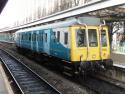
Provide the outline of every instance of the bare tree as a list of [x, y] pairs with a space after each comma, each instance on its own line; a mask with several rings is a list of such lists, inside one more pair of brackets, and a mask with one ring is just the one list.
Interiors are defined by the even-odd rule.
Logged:
[[73, 0], [74, 6], [78, 6], [80, 1], [81, 0]]
[[[44, 3], [40, 1], [42, 0], [33, 0], [32, 7], [32, 11], [31, 12], [27, 12], [26, 16], [23, 20], [19, 22], [15, 22], [15, 25], [23, 23], [25, 23], [39, 19], [45, 16], [50, 15], [54, 13], [68, 9], [73, 7], [81, 5], [85, 3], [87, 3], [93, 0], [51, 0], [51, 5], [49, 5], [49, 8], [46, 4], [42, 4]], [[50, 4], [50, 0], [49, 0], [44, 1], [49, 3], [47, 4]], [[97, 14], [99, 14], [98, 12]]]
[[117, 22], [113, 22], [112, 24], [112, 28], [116, 28], [112, 33], [112, 34], [116, 33], [120, 30], [123, 25], [123, 22], [121, 21]]
[[41, 17], [41, 8], [42, 7], [38, 6], [37, 11], [37, 18], [40, 19]]
[[73, 6], [73, 0], [67, 0], [67, 9], [70, 8], [74, 7]]
[[42, 10], [42, 17], [46, 16], [46, 9], [44, 7]]
[[84, 3], [88, 3], [89, 2], [93, 0], [84, 0]]
[[65, 2], [65, 9], [68, 9], [72, 7], [72, 2], [73, 4], [72, 0], [65, 0], [66, 4]]
[[60, 0], [54, 0], [54, 6], [53, 13], [55, 13], [59, 11], [60, 11]]

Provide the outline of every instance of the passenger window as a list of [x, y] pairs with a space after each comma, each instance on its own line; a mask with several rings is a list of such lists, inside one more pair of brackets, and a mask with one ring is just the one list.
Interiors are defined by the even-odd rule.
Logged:
[[20, 41], [20, 34], [18, 34], [19, 39]]
[[34, 41], [34, 34], [32, 34], [32, 41]]
[[25, 40], [25, 34], [23, 34], [23, 40]]
[[36, 33], [34, 33], [34, 41], [36, 41]]
[[67, 46], [68, 42], [68, 33], [66, 31], [64, 34], [64, 44], [66, 44]]
[[22, 35], [22, 41], [23, 39], [23, 33]]
[[27, 40], [27, 34], [25, 32], [24, 36], [25, 34], [25, 40]]
[[36, 41], [36, 34], [34, 33], [32, 37], [32, 41]]
[[34, 37], [34, 41], [36, 41], [37, 34], [35, 32]]
[[38, 34], [36, 34], [36, 41], [38, 41]]
[[56, 32], [53, 32], [53, 37], [55, 43], [56, 41]]
[[58, 31], [57, 34], [57, 42], [60, 42], [60, 31]]
[[107, 42], [106, 31], [105, 30], [101, 30], [101, 37], [102, 47], [106, 47], [107, 46]]
[[47, 42], [47, 33], [45, 33], [45, 42]]
[[25, 35], [25, 40], [27, 40], [27, 36], [28, 37], [26, 32]]
[[97, 35], [96, 29], [88, 29], [88, 32], [89, 44], [90, 47], [97, 47], [98, 46]]
[[23, 34], [25, 35], [25, 40], [27, 40], [27, 33]]
[[20, 32], [20, 40], [22, 40], [22, 36]]
[[43, 33], [39, 34], [40, 38], [40, 41], [43, 41], [43, 34], [41, 34]]
[[76, 32], [76, 40], [77, 44], [76, 42], [77, 46], [78, 47], [86, 47], [86, 36], [85, 29], [77, 29]]
[[31, 39], [31, 33], [29, 33], [29, 42]]
[[26, 37], [27, 42], [28, 41], [28, 37], [29, 37], [27, 32]]
[[38, 34], [38, 41], [42, 41], [40, 39], [41, 34]]

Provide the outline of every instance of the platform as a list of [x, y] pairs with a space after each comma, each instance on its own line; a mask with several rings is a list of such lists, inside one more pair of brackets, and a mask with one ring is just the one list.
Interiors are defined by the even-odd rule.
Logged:
[[113, 65], [120, 68], [125, 69], [125, 54], [113, 53], [111, 53], [111, 57], [113, 61]]
[[4, 71], [1, 65], [1, 61], [0, 64], [0, 94], [14, 94], [10, 86]]
[[111, 57], [113, 60], [114, 64], [117, 64], [125, 66], [125, 55], [117, 53], [111, 53]]

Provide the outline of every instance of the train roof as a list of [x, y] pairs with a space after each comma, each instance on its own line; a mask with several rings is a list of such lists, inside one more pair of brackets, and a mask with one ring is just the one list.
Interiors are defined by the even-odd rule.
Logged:
[[46, 29], [56, 28], [67, 27], [75, 25], [87, 24], [88, 25], [100, 25], [101, 22], [99, 18], [91, 17], [92, 18], [88, 17], [80, 17], [79, 19], [73, 18], [71, 18], [65, 21], [57, 22], [50, 24], [43, 25], [29, 28], [19, 30], [15, 33], [24, 32], [33, 31], [37, 30]]
[[77, 20], [75, 19], [66, 21], [59, 22], [55, 22], [57, 23], [43, 25], [35, 27], [24, 29], [17, 31], [18, 32], [25, 32], [29, 31], [38, 30], [45, 29], [54, 28], [67, 27], [78, 24]]

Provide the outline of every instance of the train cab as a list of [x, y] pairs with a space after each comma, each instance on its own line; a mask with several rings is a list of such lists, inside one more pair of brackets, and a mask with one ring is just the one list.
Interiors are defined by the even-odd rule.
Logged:
[[71, 29], [71, 41], [72, 39], [71, 44], [71, 61], [75, 63], [76, 62], [80, 62], [84, 63], [81, 65], [89, 65], [91, 67], [90, 65], [94, 65], [96, 64], [100, 66], [107, 66], [112, 65], [113, 62], [112, 61], [110, 58], [110, 47], [109, 38], [108, 27], [105, 25], [99, 25], [101, 24], [96, 25], [92, 25], [82, 24], [84, 25], [79, 25], [73, 26], [69, 29]]
[[90, 61], [104, 59], [108, 59], [110, 55], [109, 39], [108, 34], [108, 30], [105, 26], [103, 29], [104, 30], [99, 31], [99, 27], [93, 26], [88, 26], [87, 28], [83, 27], [80, 27], [80, 29], [78, 25], [77, 27], [73, 27], [72, 30], [73, 31], [75, 32], [72, 32], [72, 41], [73, 39], [72, 43], [71, 58], [72, 61]]

